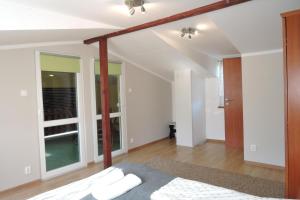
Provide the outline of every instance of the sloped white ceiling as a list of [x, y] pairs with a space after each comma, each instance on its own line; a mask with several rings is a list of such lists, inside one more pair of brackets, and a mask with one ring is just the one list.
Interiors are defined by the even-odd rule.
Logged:
[[213, 12], [206, 15], [215, 22], [214, 23], [222, 30], [227, 37], [241, 53], [248, 53], [278, 49], [282, 48], [282, 20], [280, 15], [281, 13], [300, 8], [300, 0], [256, 0], [224, 9], [220, 12]]
[[26, 6], [21, 4], [13, 3], [10, 1], [6, 1], [0, 0], [0, 30], [40, 30], [63, 29], [87, 29], [91, 28], [93, 29], [97, 28], [102, 29], [118, 29], [121, 27], [117, 27], [103, 23], [100, 21], [94, 21], [81, 18], [77, 16], [73, 16], [67, 15], [63, 13], [59, 13], [55, 11], [51, 11], [44, 9], [38, 9], [34, 7]]
[[[160, 34], [163, 35], [171, 40], [179, 46], [184, 46], [188, 48], [193, 51], [201, 52], [216, 58], [221, 58], [225, 55], [232, 55], [239, 54], [239, 51], [232, 44], [227, 38], [220, 28], [219, 29], [213, 21], [205, 15], [201, 15], [199, 16], [193, 17], [167, 24], [166, 25], [154, 28], [155, 31]], [[192, 40], [186, 39], [188, 38], [183, 39], [179, 37], [181, 34], [180, 30], [184, 27], [195, 27], [201, 26], [205, 25], [204, 30], [199, 30], [198, 35], [194, 36]]]
[[124, 0], [89, 0], [85, 1], [81, 0], [3, 0], [1, 1], [14, 2], [20, 4], [57, 12], [72, 16], [80, 17], [81, 18], [113, 25], [114, 26], [123, 27], [123, 28], [143, 23], [171, 15], [198, 7], [213, 3], [219, 0], [146, 0], [147, 3], [145, 5], [147, 12], [143, 15], [137, 10], [135, 16], [129, 16], [127, 7], [124, 4]]
[[[214, 75], [217, 61], [223, 57], [238, 56], [243, 53], [271, 50], [281, 48], [281, 22], [280, 13], [300, 8], [300, 0], [252, 0], [252, 1], [210, 13], [133, 33], [110, 39], [109, 44], [109, 49], [112, 55], [131, 62], [168, 80], [173, 80], [173, 70], [183, 68], [190, 68], [202, 75]], [[128, 10], [124, 5], [123, 0], [91, 0], [87, 1], [77, 0], [0, 0], [0, 48], [4, 45], [13, 45], [29, 43], [68, 41], [81, 41], [88, 38], [104, 34], [135, 25], [140, 24], [212, 3], [219, 0], [147, 0], [146, 6], [147, 12], [144, 16], [137, 10], [134, 16], [128, 16]], [[200, 24], [205, 24], [209, 27], [191, 40], [180, 38], [180, 30], [184, 27], [195, 27]]]
[[[217, 61], [225, 57], [235, 56], [239, 56], [240, 53], [225, 36], [221, 30], [206, 16], [203, 15], [190, 18], [158, 27], [154, 28], [155, 34], [159, 37], [165, 42], [174, 48], [182, 54], [189, 58], [208, 71], [210, 74], [215, 75], [216, 73]], [[198, 31], [198, 35], [193, 36], [193, 39], [188, 39], [187, 37], [181, 38], [181, 34], [180, 30], [184, 27], [197, 27], [205, 25], [205, 28]]]
[[109, 49], [116, 54], [121, 55], [125, 57], [130, 61], [138, 64], [149, 69], [155, 73], [159, 74], [169, 80], [173, 80], [173, 71], [177, 69], [182, 69], [188, 67], [192, 69], [196, 72], [203, 75], [207, 73], [205, 69], [198, 64], [175, 49], [173, 48], [158, 37], [151, 31], [144, 30], [142, 31], [110, 39], [109, 45]]

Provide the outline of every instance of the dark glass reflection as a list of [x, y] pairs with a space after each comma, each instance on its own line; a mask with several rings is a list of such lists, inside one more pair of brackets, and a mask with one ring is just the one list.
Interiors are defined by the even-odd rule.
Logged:
[[[111, 137], [112, 151], [119, 150], [121, 149], [121, 145], [120, 124], [120, 117], [110, 118]], [[103, 153], [103, 147], [102, 128], [102, 120], [98, 120], [97, 123], [97, 131], [98, 149], [98, 155], [102, 155]]]
[[43, 95], [44, 117], [45, 121], [62, 119], [73, 118], [77, 117], [77, 110], [76, 77], [76, 73], [56, 72], [52, 72], [42, 71], [42, 89]]
[[[120, 100], [119, 77], [119, 75], [109, 75], [109, 91], [110, 109], [110, 113], [120, 112], [119, 104]], [[100, 75], [96, 75], [95, 77], [95, 81], [96, 99], [96, 107], [97, 115], [101, 114], [102, 113], [101, 108], [101, 104], [100, 85]]]

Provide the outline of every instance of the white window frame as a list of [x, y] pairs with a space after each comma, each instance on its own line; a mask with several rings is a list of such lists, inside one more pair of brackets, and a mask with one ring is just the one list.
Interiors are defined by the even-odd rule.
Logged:
[[[84, 122], [84, 91], [83, 71], [82, 73], [83, 67], [82, 60], [80, 56], [74, 55], [69, 55], [51, 52], [43, 51], [35, 51], [36, 65], [36, 74], [37, 92], [38, 114], [38, 123], [40, 151], [41, 175], [41, 179], [46, 180], [81, 168], [87, 166], [86, 155], [86, 143], [85, 138], [86, 132]], [[76, 80], [77, 86], [77, 108], [78, 116], [77, 118], [65, 119], [49, 121], [44, 121], [43, 105], [42, 84], [41, 70], [40, 61], [40, 56], [41, 52], [46, 53], [63, 56], [75, 56], [80, 58], [80, 73], [76, 74], [77, 78]], [[80, 155], [80, 161], [76, 163], [67, 166], [52, 170], [47, 172], [46, 167], [45, 142], [44, 129], [45, 127], [62, 125], [67, 124], [71, 124], [76, 122], [78, 125], [78, 131], [79, 131], [78, 135]], [[71, 134], [69, 133], [63, 133], [66, 134]]]
[[[120, 117], [120, 123], [121, 144], [121, 149], [112, 152], [112, 156], [114, 157], [128, 152], [127, 141], [127, 130], [126, 115], [126, 111], [125, 84], [125, 67], [126, 67], [125, 63], [121, 64], [120, 86], [120, 112], [114, 113], [110, 113], [110, 118], [119, 117]], [[91, 93], [92, 117], [93, 137], [94, 145], [93, 143], [94, 155], [94, 162], [98, 163], [99, 162], [103, 161], [103, 155], [99, 156], [98, 155], [98, 148], [97, 127], [97, 120], [98, 120], [102, 119], [102, 115], [97, 115], [96, 111], [96, 107], [95, 74], [95, 69], [94, 71], [95, 66], [94, 64], [95, 62], [95, 58], [91, 59], [90, 67]]]

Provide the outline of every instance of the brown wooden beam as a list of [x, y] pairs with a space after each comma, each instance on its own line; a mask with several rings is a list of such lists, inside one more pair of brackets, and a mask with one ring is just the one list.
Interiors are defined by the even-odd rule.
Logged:
[[156, 20], [150, 22], [135, 26], [125, 29], [107, 34], [100, 36], [84, 40], [84, 44], [90, 44], [98, 41], [103, 38], [109, 38], [122, 35], [133, 32], [157, 26], [176, 21], [195, 16], [214, 11], [222, 9], [239, 4], [250, 1], [252, 0], [222, 0], [215, 3], [200, 7], [184, 12], [176, 14], [171, 16]]
[[109, 99], [109, 92], [108, 71], [108, 55], [107, 42], [107, 38], [103, 38], [99, 40], [99, 49], [100, 67], [100, 71], [101, 93], [101, 97], [102, 119], [102, 128], [103, 146], [104, 168], [109, 168], [112, 164], [112, 158], [111, 151], [112, 153], [111, 142], [110, 120]]

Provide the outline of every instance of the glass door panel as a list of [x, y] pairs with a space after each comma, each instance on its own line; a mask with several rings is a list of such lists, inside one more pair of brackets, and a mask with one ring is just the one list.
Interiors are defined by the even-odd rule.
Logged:
[[46, 170], [48, 171], [62, 167], [79, 162], [80, 160], [79, 146], [78, 141], [79, 141], [78, 134], [79, 133], [78, 128], [78, 124], [67, 124], [69, 125], [55, 126], [51, 127], [47, 127], [44, 129], [45, 135], [45, 144], [46, 166]]
[[[112, 151], [121, 150], [122, 145], [121, 147], [122, 142], [121, 133], [120, 129], [121, 127], [120, 117], [115, 117], [110, 119], [111, 137], [111, 139]], [[97, 120], [97, 136], [98, 150], [98, 154], [100, 157], [103, 153], [103, 148], [102, 129], [102, 120]]]
[[42, 71], [42, 85], [43, 101], [44, 117], [44, 121], [57, 120], [61, 119], [76, 118], [77, 116], [77, 80], [76, 73], [58, 72], [54, 72]]
[[[120, 112], [120, 76], [118, 75], [109, 75], [109, 85], [110, 109], [110, 113], [116, 113]], [[100, 80], [100, 75], [96, 75], [95, 78], [95, 83], [96, 101], [96, 107], [97, 115], [101, 115], [102, 114], [101, 101], [101, 96], [100, 89], [101, 85]]]

